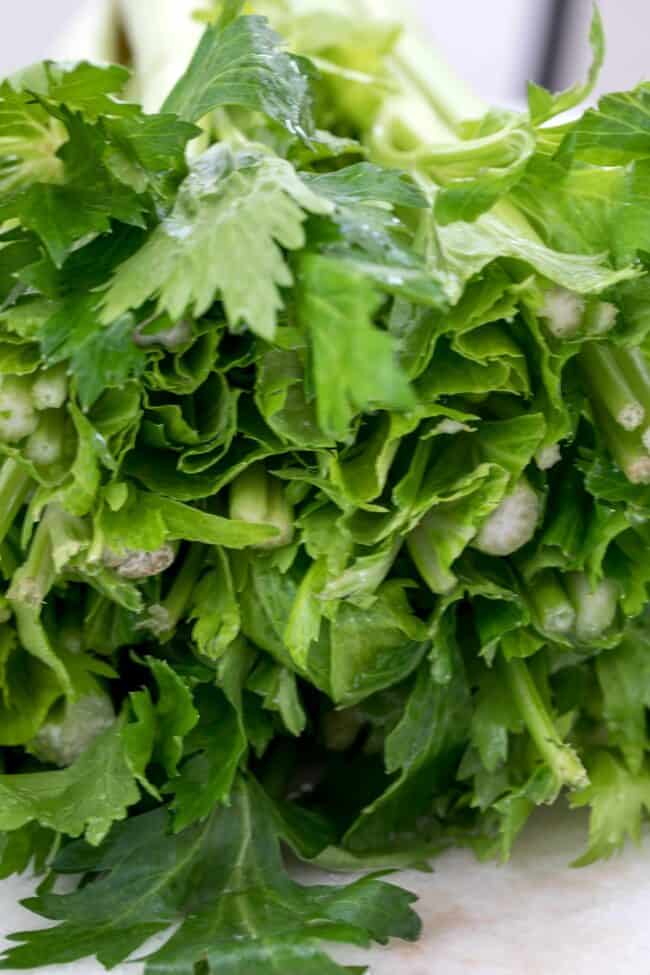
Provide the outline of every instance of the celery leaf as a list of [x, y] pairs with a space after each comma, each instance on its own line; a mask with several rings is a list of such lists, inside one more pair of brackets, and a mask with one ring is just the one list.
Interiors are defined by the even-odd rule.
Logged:
[[20, 943], [8, 951], [0, 968], [31, 969], [46, 956], [51, 963], [67, 962], [93, 955], [110, 968], [126, 958], [153, 934], [180, 920], [180, 927], [165, 944], [145, 957], [145, 975], [161, 975], [172, 970], [180, 975], [191, 975], [199, 964], [207, 972], [255, 972], [259, 975], [342, 975], [347, 970], [326, 955], [320, 942], [342, 942], [362, 946], [396, 937], [411, 941], [418, 937], [420, 923], [410, 907], [414, 896], [372, 875], [344, 886], [301, 886], [289, 878], [282, 862], [278, 830], [280, 821], [268, 798], [252, 780], [240, 780], [234, 788], [230, 807], [217, 806], [206, 819], [175, 836], [169, 834], [166, 811], [162, 809], [133, 818], [96, 851], [71, 846], [62, 854], [61, 869], [87, 869], [97, 880], [67, 895], [43, 893], [29, 902], [33, 910], [60, 922], [56, 927], [14, 936]]
[[176, 204], [168, 217], [156, 228], [141, 249], [118, 268], [103, 299], [102, 319], [109, 323], [131, 308], [138, 308], [147, 299], [157, 297], [160, 310], [177, 319], [188, 309], [198, 316], [206, 312], [218, 297], [222, 300], [231, 326], [235, 331], [247, 327], [263, 337], [272, 338], [282, 301], [279, 288], [291, 286], [292, 276], [281, 249], [296, 250], [305, 245], [304, 223], [306, 212], [327, 213], [332, 205], [312, 192], [299, 178], [289, 163], [264, 152], [246, 151], [233, 155], [221, 146], [217, 146], [201, 157], [180, 190]]

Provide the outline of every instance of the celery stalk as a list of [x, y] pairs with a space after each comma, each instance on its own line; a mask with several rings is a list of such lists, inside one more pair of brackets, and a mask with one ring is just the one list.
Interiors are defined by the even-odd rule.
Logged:
[[67, 398], [67, 368], [65, 364], [61, 363], [39, 373], [33, 383], [31, 392], [34, 408], [38, 410], [46, 410], [57, 409], [63, 406]]
[[[618, 365], [638, 400], [644, 408], [646, 424], [650, 419], [650, 367], [645, 356], [641, 350], [632, 348], [626, 349], [614, 349], [614, 354]], [[641, 438], [644, 448], [650, 452], [650, 426], [645, 426]]]
[[650, 457], [645, 449], [639, 433], [627, 431], [616, 423], [608, 412], [596, 398], [591, 401], [591, 406], [595, 424], [601, 432], [612, 456], [629, 481], [634, 484], [650, 484]]
[[642, 424], [645, 414], [644, 406], [636, 397], [634, 391], [620, 367], [613, 351], [607, 347], [598, 343], [587, 343], [580, 355], [581, 365], [586, 376], [591, 392], [600, 399], [604, 407], [616, 422], [627, 431], [633, 431]]
[[48, 466], [57, 462], [63, 454], [64, 440], [65, 414], [59, 410], [47, 410], [41, 414], [36, 430], [28, 438], [25, 448], [25, 456], [36, 464]]
[[[435, 50], [430, 38], [424, 44], [420, 38], [427, 32], [419, 24], [412, 4], [406, 4], [407, 10], [399, 9], [399, 21], [408, 22], [413, 26], [401, 33], [390, 60], [393, 71], [404, 83], [428, 105], [434, 115], [447, 129], [450, 135], [456, 132], [465, 120], [482, 116], [487, 109], [486, 104], [459, 79]], [[357, 9], [360, 15], [389, 20], [395, 20], [396, 9], [391, 0], [352, 0], [350, 5]], [[426, 134], [421, 132], [420, 139]]]
[[412, 559], [422, 577], [433, 592], [439, 594], [445, 594], [451, 591], [457, 582], [457, 577], [447, 567], [443, 565], [436, 550], [435, 539], [436, 533], [444, 530], [446, 526], [444, 517], [435, 512], [422, 520], [409, 534], [407, 538], [407, 547]]
[[535, 462], [540, 470], [545, 471], [550, 469], [560, 462], [562, 457], [560, 444], [556, 443], [541, 448], [535, 455]]
[[548, 569], [537, 574], [528, 586], [527, 595], [540, 629], [551, 637], [557, 637], [566, 636], [572, 629], [576, 620], [576, 613], [560, 582], [560, 577], [552, 570]]
[[565, 288], [559, 287], [550, 288], [545, 294], [544, 301], [540, 314], [545, 321], [548, 329], [556, 338], [569, 338], [579, 331], [585, 311], [585, 302], [583, 298]]
[[65, 700], [54, 712], [26, 747], [29, 752], [42, 761], [64, 768], [70, 765], [79, 758], [96, 737], [112, 725], [115, 720], [115, 712], [111, 699], [98, 685], [96, 691], [72, 700]]
[[13, 459], [9, 457], [4, 463], [0, 472], [0, 542], [4, 541], [20, 509], [27, 499], [32, 483], [30, 475]]
[[52, 541], [50, 532], [51, 520], [46, 511], [38, 524], [32, 540], [26, 560], [15, 573], [7, 596], [11, 603], [27, 606], [33, 609], [40, 609], [58, 574], [54, 562]]
[[186, 611], [194, 589], [202, 570], [205, 551], [203, 546], [199, 544], [193, 544], [190, 548], [167, 594], [161, 603], [153, 605], [149, 607], [147, 619], [143, 626], [154, 632], [163, 643], [172, 636], [173, 632]]
[[482, 524], [476, 536], [470, 544], [484, 553], [497, 556], [507, 556], [518, 550], [532, 538], [538, 525], [541, 509], [540, 498], [524, 477], [519, 482]]
[[199, 5], [193, 0], [156, 0], [155, 11], [149, 3], [138, 0], [117, 0], [116, 11], [128, 41], [135, 78], [134, 96], [143, 104], [145, 111], [158, 111], [162, 103], [186, 68], [200, 39], [203, 28], [192, 16]]
[[53, 38], [48, 54], [53, 60], [68, 61], [75, 61], [83, 58], [98, 62], [115, 62], [119, 60], [118, 39], [117, 0], [87, 0], [65, 31]]
[[604, 579], [592, 586], [584, 573], [569, 573], [566, 577], [567, 587], [576, 612], [576, 635], [581, 642], [589, 643], [601, 636], [607, 631], [614, 621], [616, 614], [620, 592], [618, 585], [611, 580]]
[[514, 659], [507, 662], [501, 660], [498, 665], [500, 674], [509, 688], [516, 706], [541, 756], [554, 773], [558, 787], [567, 786], [573, 789], [582, 788], [588, 784], [587, 774], [576, 752], [561, 739], [553, 720], [546, 708], [539, 691], [525, 661], [520, 659]]
[[230, 490], [230, 518], [254, 524], [270, 524], [278, 529], [277, 536], [255, 547], [261, 548], [275, 548], [289, 543], [292, 539], [294, 530], [292, 507], [286, 499], [285, 489], [282, 482], [266, 473], [262, 464], [254, 464], [233, 480]]
[[0, 440], [11, 444], [16, 443], [29, 436], [35, 431], [38, 424], [38, 418], [32, 397], [31, 382], [27, 377], [3, 376], [0, 379]]
[[584, 318], [582, 324], [586, 332], [591, 335], [603, 335], [608, 333], [615, 325], [618, 314], [618, 310], [616, 306], [609, 302], [597, 300], [593, 300], [588, 302]]

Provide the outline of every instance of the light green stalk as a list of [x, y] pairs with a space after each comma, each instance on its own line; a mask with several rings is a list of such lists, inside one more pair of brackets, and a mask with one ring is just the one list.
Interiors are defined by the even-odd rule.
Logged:
[[278, 529], [277, 536], [256, 546], [263, 549], [275, 548], [287, 544], [292, 540], [294, 531], [293, 510], [287, 499], [284, 484], [279, 479], [267, 474], [262, 463], [252, 465], [239, 475], [233, 482], [230, 489], [230, 517], [235, 520], [243, 521], [252, 524], [270, 524]]
[[635, 348], [626, 349], [618, 348], [613, 351], [618, 365], [638, 400], [643, 406], [645, 413], [645, 423], [641, 438], [643, 444], [646, 450], [650, 452], [650, 401], [650, 367], [644, 354], [641, 349]]
[[27, 377], [6, 376], [0, 378], [0, 440], [10, 444], [16, 443], [31, 435], [35, 430], [38, 424], [38, 417], [32, 398], [31, 383]]
[[20, 509], [27, 499], [32, 483], [30, 475], [11, 457], [4, 461], [0, 474], [0, 542], [4, 541]]
[[595, 424], [602, 434], [609, 450], [616, 462], [630, 482], [634, 484], [650, 484], [650, 458], [641, 439], [641, 434], [637, 431], [631, 432], [624, 429], [615, 422], [608, 411], [594, 397], [591, 402], [592, 411]]
[[598, 399], [604, 408], [621, 427], [628, 431], [636, 430], [643, 422], [645, 415], [644, 407], [637, 397], [627, 377], [620, 367], [613, 349], [599, 343], [591, 342], [585, 345], [580, 355], [581, 366], [588, 382], [590, 394]]
[[602, 636], [611, 626], [615, 620], [620, 592], [619, 586], [614, 581], [605, 579], [592, 586], [587, 576], [583, 573], [569, 573], [566, 577], [567, 588], [576, 612], [576, 636], [580, 642], [590, 643]]
[[190, 546], [182, 565], [173, 582], [167, 594], [161, 603], [149, 607], [146, 624], [146, 628], [154, 632], [162, 643], [171, 637], [180, 620], [184, 617], [203, 566], [205, 551], [204, 547], [198, 543]]
[[548, 569], [536, 574], [527, 587], [527, 595], [538, 623], [541, 630], [550, 637], [564, 637], [573, 629], [576, 619], [576, 613], [561, 583], [560, 578], [553, 570]]
[[501, 677], [506, 682], [518, 711], [541, 756], [554, 774], [558, 787], [566, 786], [573, 789], [582, 788], [588, 784], [588, 778], [584, 767], [574, 749], [562, 740], [546, 707], [525, 661], [520, 659], [514, 659], [510, 661], [499, 660], [498, 666]]
[[64, 445], [65, 414], [61, 410], [53, 409], [42, 413], [38, 422], [38, 426], [28, 439], [25, 448], [25, 456], [37, 465], [48, 466], [55, 463], [61, 459], [63, 453]]
[[65, 364], [61, 363], [46, 370], [37, 375], [32, 387], [32, 398], [35, 410], [56, 410], [63, 406], [66, 401], [68, 389], [67, 368]]

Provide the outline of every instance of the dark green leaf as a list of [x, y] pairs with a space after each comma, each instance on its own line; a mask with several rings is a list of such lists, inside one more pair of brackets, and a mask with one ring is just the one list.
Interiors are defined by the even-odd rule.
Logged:
[[297, 61], [283, 50], [281, 39], [269, 26], [265, 18], [256, 15], [232, 19], [224, 28], [220, 24], [207, 28], [187, 70], [165, 101], [163, 110], [190, 122], [198, 121], [211, 111], [221, 106], [236, 105], [262, 112], [288, 129], [291, 133], [305, 136], [309, 103], [308, 82]]
[[118, 964], [150, 936], [178, 918], [182, 925], [166, 944], [146, 957], [146, 975], [161, 975], [172, 970], [183, 975], [191, 975], [199, 962], [212, 974], [227, 969], [239, 975], [252, 971], [267, 975], [280, 971], [285, 975], [343, 975], [344, 969], [326, 956], [319, 945], [322, 940], [367, 945], [372, 939], [385, 943], [391, 936], [415, 940], [420, 925], [410, 906], [414, 896], [370, 876], [342, 888], [321, 886], [300, 887], [287, 877], [281, 858], [276, 818], [264, 793], [252, 782], [239, 781], [229, 808], [218, 807], [203, 823], [170, 837], [163, 809], [132, 820], [91, 857], [84, 857], [86, 868], [104, 873], [91, 885], [67, 895], [43, 894], [29, 903], [34, 910], [61, 923], [54, 928], [20, 935], [20, 945], [9, 950], [3, 967], [29, 969], [46, 955], [51, 963], [80, 959], [93, 952], [107, 966]]
[[[310, 255], [302, 261], [299, 273], [299, 319], [310, 340], [312, 374], [316, 395], [319, 424], [324, 433], [335, 439], [346, 439], [352, 419], [359, 411], [378, 408], [407, 409], [414, 404], [414, 397], [397, 363], [391, 337], [373, 325], [373, 317], [382, 300], [370, 282], [341, 261]], [[337, 376], [337, 383], [332, 385], [331, 376]]]

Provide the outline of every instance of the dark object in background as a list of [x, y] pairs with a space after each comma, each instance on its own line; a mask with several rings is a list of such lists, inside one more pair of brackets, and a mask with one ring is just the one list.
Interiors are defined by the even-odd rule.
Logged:
[[564, 43], [570, 31], [570, 27], [575, 5], [575, 0], [552, 0], [549, 4], [547, 27], [541, 50], [537, 69], [534, 78], [537, 83], [554, 92], [563, 86], [560, 76]]

